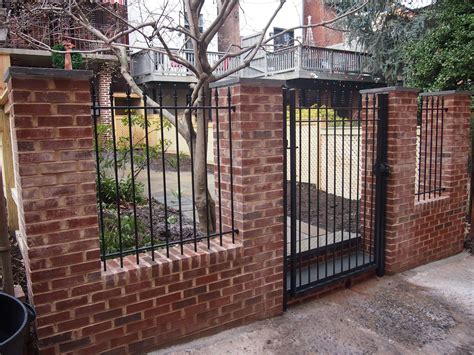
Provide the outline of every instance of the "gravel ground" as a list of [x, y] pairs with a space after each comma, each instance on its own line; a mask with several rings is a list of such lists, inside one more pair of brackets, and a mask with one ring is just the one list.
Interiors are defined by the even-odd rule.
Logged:
[[188, 343], [157, 351], [152, 354], [306, 354], [322, 353], [329, 354], [474, 354], [474, 296], [472, 291], [474, 283], [474, 257], [466, 252], [456, 256], [415, 269], [398, 275], [372, 279], [342, 291], [336, 292], [291, 308], [282, 316], [227, 331]]

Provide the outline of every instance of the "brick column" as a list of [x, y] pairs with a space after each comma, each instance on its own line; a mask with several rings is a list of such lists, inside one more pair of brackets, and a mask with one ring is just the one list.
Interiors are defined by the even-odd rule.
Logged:
[[387, 187], [386, 222], [385, 235], [385, 265], [387, 273], [392, 274], [456, 254], [462, 250], [464, 235], [464, 221], [467, 205], [467, 175], [469, 140], [470, 94], [450, 92], [436, 93], [445, 97], [444, 132], [442, 186], [446, 189], [441, 196], [421, 201], [417, 199], [415, 193], [417, 145], [416, 141], [417, 121], [417, 106], [418, 90], [397, 87], [362, 91], [362, 93], [380, 94], [384, 93], [388, 94], [388, 162], [390, 169]]
[[90, 80], [92, 73], [88, 71], [67, 71], [55, 69], [38, 69], [11, 67], [6, 76], [9, 93], [15, 180], [18, 194], [20, 229], [21, 237], [19, 242], [27, 271], [29, 301], [35, 305], [37, 313], [37, 327], [40, 348], [45, 349], [60, 341], [66, 343], [74, 338], [72, 330], [81, 319], [76, 318], [72, 308], [88, 304], [88, 297], [81, 291], [81, 285], [101, 279], [95, 188], [95, 163], [93, 153], [93, 135], [90, 113]]
[[[255, 293], [256, 302], [261, 303], [264, 318], [282, 313], [283, 299], [283, 151], [282, 82], [278, 81], [239, 78], [237, 82], [230, 84], [231, 102], [236, 108], [235, 113], [231, 114], [232, 132], [233, 190], [235, 226], [239, 231], [238, 240], [243, 242], [244, 258], [248, 262], [243, 271], [254, 273]], [[224, 229], [231, 229], [231, 201], [229, 131], [229, 114], [223, 110], [220, 115], [222, 200]], [[227, 104], [228, 83], [219, 90], [220, 101], [223, 106]]]

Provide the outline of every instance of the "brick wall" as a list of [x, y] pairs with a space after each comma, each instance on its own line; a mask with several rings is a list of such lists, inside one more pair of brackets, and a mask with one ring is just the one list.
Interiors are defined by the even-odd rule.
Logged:
[[[37, 49], [37, 46], [21, 37], [16, 34], [21, 32], [52, 47], [57, 43], [61, 43], [65, 36], [87, 40], [98, 40], [89, 31], [76, 25], [68, 18], [56, 18], [53, 16], [46, 16], [42, 13], [35, 16], [30, 13], [25, 14], [17, 4], [11, 4], [10, 29], [8, 39], [5, 45], [7, 48]], [[101, 4], [102, 7], [106, 7], [108, 9], [103, 9], [88, 2], [83, 2], [84, 9], [88, 12], [88, 17], [93, 25], [104, 33], [115, 33], [125, 29], [124, 25], [116, 20], [117, 19], [106, 12], [109, 11], [113, 12], [119, 16], [126, 19], [128, 15], [128, 10], [126, 6], [118, 6], [116, 7], [111, 4]], [[96, 49], [98, 44], [84, 41], [71, 40], [76, 45], [75, 50], [87, 50]], [[128, 37], [126, 36], [116, 40], [120, 43], [128, 43]]]
[[[138, 266], [134, 257], [125, 257], [123, 269], [114, 259], [107, 262], [107, 271], [102, 270], [99, 255], [98, 221], [96, 208], [95, 179], [89, 85], [90, 72], [19, 68], [11, 67], [8, 76], [10, 95], [16, 182], [20, 198], [21, 248], [26, 264], [30, 299], [37, 311], [36, 325], [41, 353], [139, 353], [192, 335], [213, 332], [282, 313], [283, 280], [282, 259], [283, 241], [282, 206], [282, 155], [280, 89], [247, 82], [232, 86], [232, 96], [237, 108], [233, 118], [234, 137], [235, 217], [239, 234], [234, 243], [226, 236], [222, 246], [213, 242], [210, 249], [199, 243], [197, 252], [185, 246], [183, 256], [178, 249], [171, 248], [169, 258], [159, 251], [155, 252], [155, 260], [143, 255]], [[223, 145], [222, 156], [228, 156]]]
[[[327, 6], [324, 5], [324, 0], [303, 0], [303, 19], [305, 26], [307, 23], [308, 16], [312, 16], [312, 24], [314, 24], [333, 19], [337, 14]], [[325, 47], [341, 43], [343, 43], [343, 36], [342, 32], [329, 29], [325, 27], [317, 27], [313, 29], [313, 34], [315, 46]]]
[[456, 254], [461, 251], [463, 247], [467, 201], [469, 137], [470, 94], [451, 92], [437, 93], [444, 96], [446, 112], [444, 116], [444, 137], [442, 183], [445, 190], [441, 196], [420, 201], [415, 197], [417, 106], [418, 90], [399, 88], [384, 88], [375, 90], [361, 91], [367, 93], [388, 93], [388, 163], [390, 170], [387, 189], [385, 265], [387, 273], [392, 274]]

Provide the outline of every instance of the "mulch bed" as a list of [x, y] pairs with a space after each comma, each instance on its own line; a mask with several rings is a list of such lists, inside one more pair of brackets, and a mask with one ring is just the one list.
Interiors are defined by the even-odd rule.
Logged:
[[27, 287], [27, 283], [25, 271], [25, 267], [20, 250], [18, 244], [14, 235], [10, 235], [9, 239], [11, 248], [10, 251], [13, 279], [13, 283], [16, 285], [20, 285], [26, 294]]
[[[357, 222], [360, 228], [360, 220], [358, 223], [358, 209], [356, 200], [351, 200], [320, 190], [318, 200], [318, 189], [315, 184], [297, 183], [297, 206], [296, 215], [298, 220], [322, 228], [331, 232], [343, 230], [355, 233], [357, 230]], [[289, 217], [291, 212], [290, 199], [290, 181], [287, 184], [287, 213]], [[309, 195], [311, 198], [311, 206], [309, 206]]]
[[[194, 227], [192, 219], [191, 219], [184, 215], [181, 216], [181, 221], [179, 210], [168, 207], [166, 212], [163, 204], [155, 199], [152, 199], [152, 222], [150, 226], [150, 212], [148, 203], [144, 205], [138, 205], [136, 211], [138, 220], [142, 222], [145, 228], [144, 234], [151, 235], [152, 229], [155, 237], [160, 242], [172, 242], [181, 240], [181, 235], [183, 240], [194, 238]], [[196, 221], [196, 237], [204, 237], [204, 234], [200, 232], [198, 223]], [[130, 206], [123, 212], [133, 214], [133, 207]]]
[[[151, 236], [153, 233], [153, 245], [157, 246], [165, 244], [180, 245], [176, 242], [184, 241], [191, 242], [196, 238], [203, 238], [207, 235], [199, 230], [199, 224], [194, 225], [193, 220], [183, 214], [181, 216], [178, 210], [169, 207], [165, 210], [164, 205], [155, 199], [152, 199], [151, 207], [152, 213], [151, 219], [152, 223], [150, 223], [150, 208], [148, 203], [136, 206], [136, 217], [138, 225], [138, 247], [151, 246]], [[126, 219], [134, 216], [133, 204], [129, 204], [121, 207], [122, 235], [122, 250], [127, 252], [135, 248], [135, 237], [134, 228], [123, 226]], [[117, 211], [113, 209], [104, 210], [104, 217], [112, 219], [113, 226], [117, 227], [117, 236], [116, 245], [114, 250], [108, 249], [108, 253], [119, 252], [118, 241]], [[128, 236], [124, 233], [128, 229]]]

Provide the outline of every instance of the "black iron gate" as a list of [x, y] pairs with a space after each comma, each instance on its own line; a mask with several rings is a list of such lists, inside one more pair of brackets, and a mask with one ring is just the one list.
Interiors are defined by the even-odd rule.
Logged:
[[339, 90], [298, 90], [284, 88], [283, 95], [285, 158], [284, 184], [285, 194], [285, 285], [286, 295], [293, 297], [314, 288], [328, 284], [370, 269], [376, 269], [379, 276], [384, 274], [384, 229], [387, 164], [387, 95], [363, 94]]

